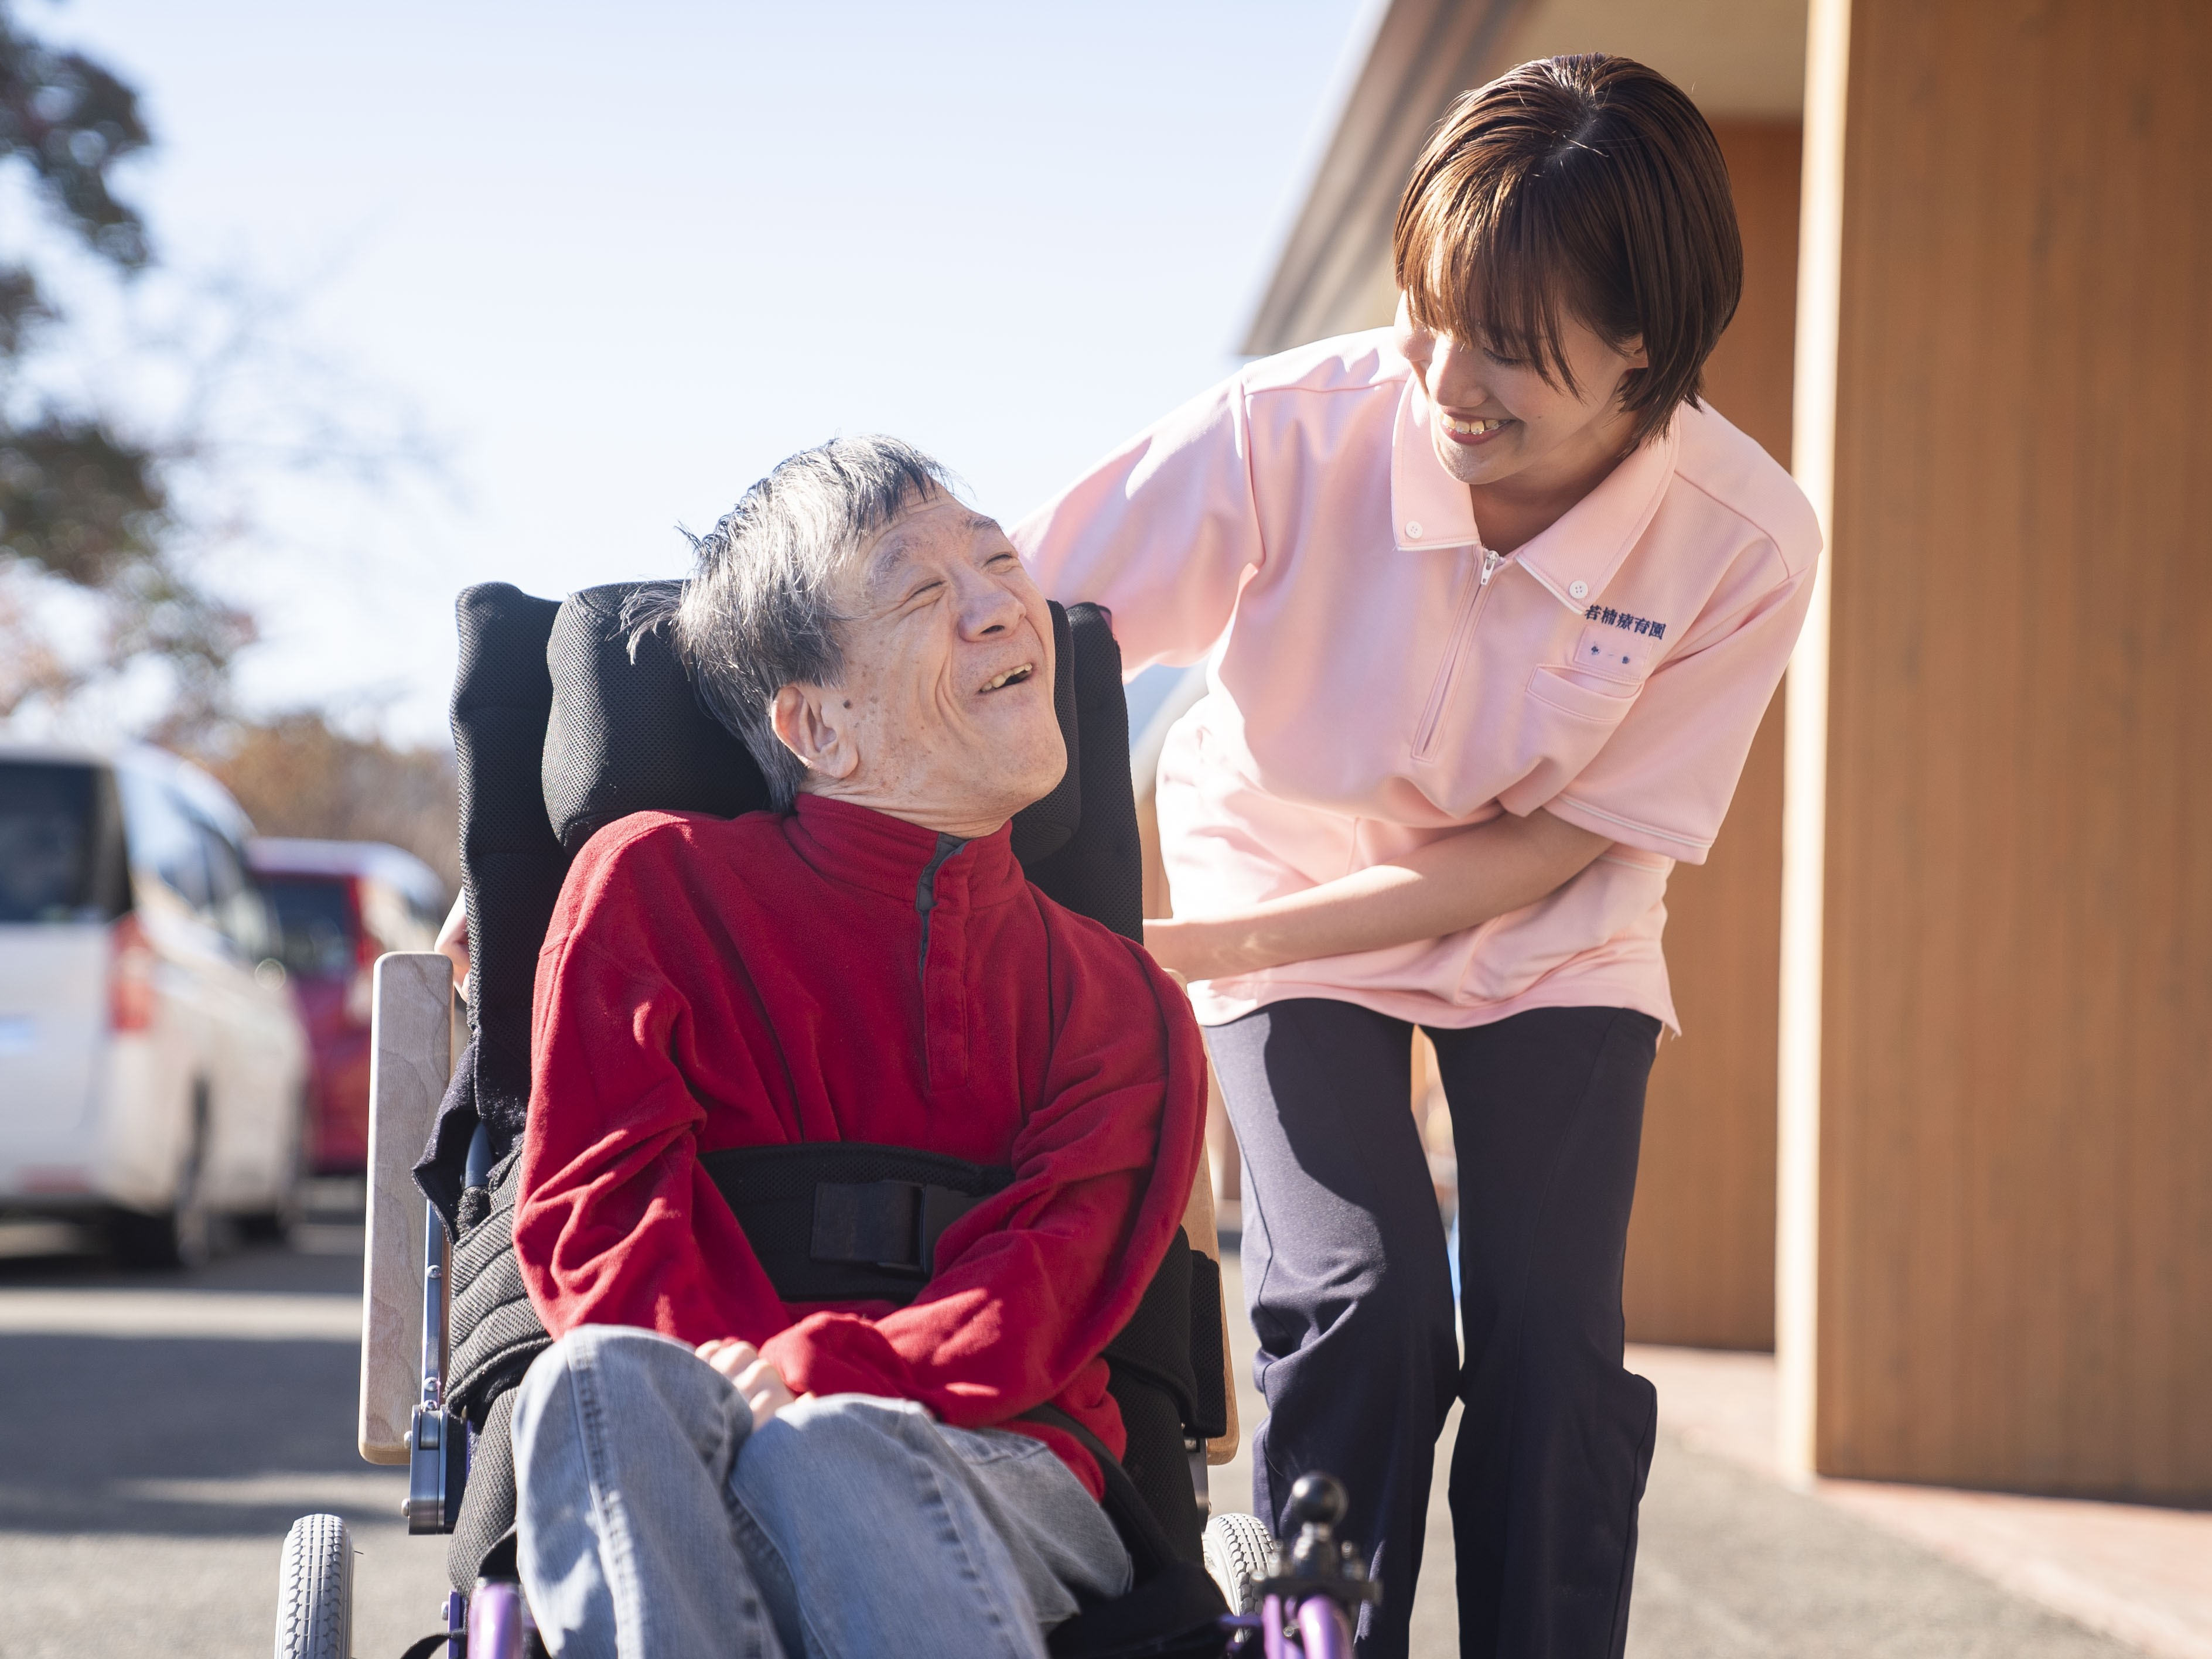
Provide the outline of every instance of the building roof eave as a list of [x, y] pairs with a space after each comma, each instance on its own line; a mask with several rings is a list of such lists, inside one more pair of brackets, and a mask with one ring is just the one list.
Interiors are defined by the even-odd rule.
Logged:
[[1372, 325], [1377, 282], [1388, 270], [1396, 192], [1376, 191], [1375, 179], [1405, 178], [1441, 113], [1458, 91], [1489, 80], [1528, 0], [1390, 0], [1372, 35], [1367, 56], [1353, 81], [1240, 348], [1248, 356], [1268, 355], [1310, 340]]

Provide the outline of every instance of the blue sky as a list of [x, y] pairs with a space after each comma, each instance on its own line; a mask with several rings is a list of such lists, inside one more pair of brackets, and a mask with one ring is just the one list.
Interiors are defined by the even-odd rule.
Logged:
[[260, 538], [222, 556], [216, 573], [260, 611], [264, 632], [240, 679], [262, 707], [325, 700], [372, 709], [402, 738], [441, 735], [453, 659], [450, 599], [465, 582], [504, 579], [540, 593], [682, 567], [677, 521], [703, 527], [782, 454], [841, 431], [892, 430], [940, 454], [988, 511], [1016, 517], [1129, 434], [1225, 373], [1368, 14], [1358, 0], [881, 4], [274, 3], [81, 0], [24, 9], [29, 26], [94, 50], [140, 86], [162, 148], [128, 179], [171, 264], [183, 271], [236, 270], [309, 300], [289, 329], [415, 410], [453, 485], [388, 502], [283, 477], [260, 489]]

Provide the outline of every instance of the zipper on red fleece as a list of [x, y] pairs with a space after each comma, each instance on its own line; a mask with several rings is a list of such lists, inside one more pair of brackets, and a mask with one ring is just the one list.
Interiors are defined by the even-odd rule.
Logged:
[[[963, 988], [957, 980], [942, 988], [953, 1004], [941, 1021], [932, 1006], [929, 965], [933, 914], [938, 904], [937, 883], [939, 872], [947, 860], [967, 843], [963, 838], [940, 832], [937, 847], [918, 878], [915, 906], [920, 922], [918, 973], [921, 997], [925, 1075], [932, 1088], [964, 1078], [965, 1024]], [[939, 1042], [937, 1026], [948, 1023], [952, 1028], [942, 1033], [946, 1041]]]

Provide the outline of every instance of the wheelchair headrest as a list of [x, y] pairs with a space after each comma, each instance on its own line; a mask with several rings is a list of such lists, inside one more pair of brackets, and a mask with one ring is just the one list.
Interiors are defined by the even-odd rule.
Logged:
[[[546, 652], [552, 695], [541, 761], [543, 797], [550, 826], [565, 851], [573, 854], [600, 828], [631, 813], [650, 810], [696, 811], [728, 817], [769, 806], [769, 794], [760, 770], [743, 743], [706, 711], [664, 628], [634, 634], [623, 619], [633, 598], [653, 584], [629, 582], [589, 588], [568, 596], [553, 622]], [[1024, 865], [1055, 854], [1072, 839], [1081, 821], [1080, 726], [1074, 682], [1074, 651], [1067, 612], [1054, 603], [1056, 711], [1068, 753], [1068, 769], [1052, 793], [1016, 815], [1013, 848]]]
[[601, 586], [574, 592], [559, 606], [545, 650], [553, 696], [541, 753], [541, 786], [550, 823], [565, 851], [574, 854], [597, 830], [633, 812], [647, 810], [696, 811], [728, 818], [769, 805], [768, 790], [757, 766], [739, 740], [706, 713], [677, 657], [665, 628], [627, 636], [624, 608], [648, 584], [635, 582]]

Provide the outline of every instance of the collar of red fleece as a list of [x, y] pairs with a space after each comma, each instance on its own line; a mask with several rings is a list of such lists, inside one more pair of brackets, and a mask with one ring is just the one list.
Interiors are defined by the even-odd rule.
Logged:
[[[869, 808], [809, 793], [796, 796], [794, 814], [786, 819], [786, 833], [798, 854], [824, 877], [856, 884], [912, 904], [922, 874], [951, 839], [935, 830]], [[948, 877], [963, 890], [969, 906], [982, 906], [1012, 896], [1024, 887], [1026, 878], [1011, 850], [1011, 823], [988, 836], [962, 843], [939, 863], [939, 879]]]

